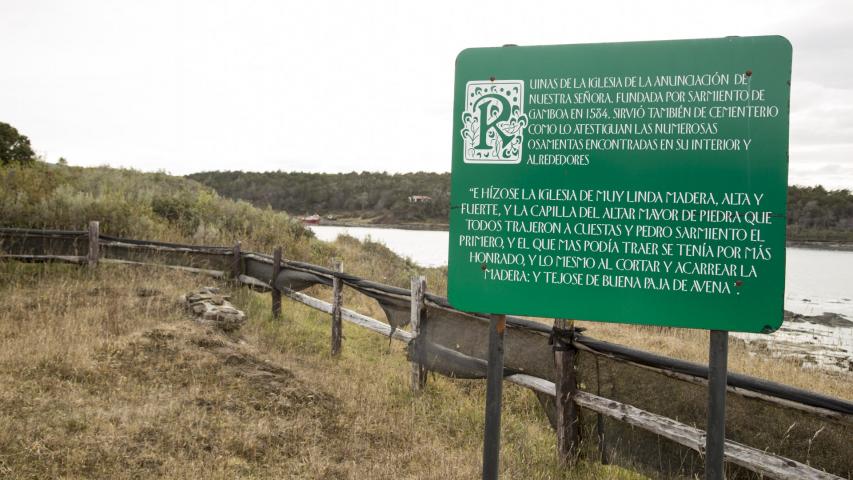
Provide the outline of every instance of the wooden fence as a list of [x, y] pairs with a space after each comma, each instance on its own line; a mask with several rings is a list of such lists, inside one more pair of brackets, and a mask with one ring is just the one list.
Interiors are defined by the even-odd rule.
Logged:
[[[229, 278], [256, 290], [272, 292], [272, 317], [281, 316], [281, 295], [330, 315], [331, 355], [338, 355], [343, 347], [342, 320], [406, 344], [416, 342], [427, 319], [428, 306], [454, 310], [439, 297], [428, 294], [424, 277], [413, 277], [409, 291], [370, 282], [370, 288], [383, 289], [409, 301], [409, 332], [344, 307], [342, 294], [345, 285], [353, 285], [354, 276], [345, 274], [340, 263], [331, 269], [283, 259], [280, 247], [271, 256], [243, 251], [239, 242], [231, 247], [205, 247], [113, 238], [99, 235], [98, 222], [92, 222], [87, 232], [69, 232], [42, 230], [0, 229], [0, 258], [32, 262], [46, 261], [75, 263], [94, 268], [100, 263], [143, 264], [157, 255], [156, 264], [222, 278]], [[577, 409], [583, 408], [596, 414], [655, 434], [703, 455], [705, 446], [705, 431], [670, 418], [578, 388], [575, 372], [577, 368], [576, 353], [582, 352], [625, 363], [681, 381], [703, 385], [707, 383], [707, 370], [695, 364], [672, 360], [623, 347], [614, 348], [608, 343], [576, 337], [572, 324], [556, 318], [552, 331], [554, 368], [558, 373], [554, 381], [528, 374], [508, 371], [505, 380], [556, 399], [557, 456], [570, 463], [577, 455], [581, 438]], [[853, 403], [740, 375], [731, 375], [728, 387], [729, 393], [806, 413], [846, 427], [853, 425]], [[725, 460], [762, 476], [779, 479], [837, 479], [841, 477], [800, 462], [727, 439], [725, 446]], [[329, 280], [334, 300], [330, 303], [281, 285], [277, 281], [284, 268]], [[415, 392], [427, 388], [427, 366], [414, 360], [411, 365], [411, 387]], [[439, 346], [457, 361], [485, 370], [485, 360]], [[56, 252], [62, 238], [77, 241], [72, 251]], [[183, 255], [196, 265], [177, 264], [174, 255]], [[269, 265], [269, 274], [259, 274], [258, 265]], [[41, 247], [52, 251], [38, 251]]]

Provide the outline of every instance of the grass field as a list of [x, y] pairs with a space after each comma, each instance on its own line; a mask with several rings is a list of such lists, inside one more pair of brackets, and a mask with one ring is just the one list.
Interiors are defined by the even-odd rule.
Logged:
[[[234, 303], [248, 313], [249, 322], [237, 336], [229, 337], [194, 324], [184, 312], [177, 297], [196, 287], [218, 284], [210, 278], [154, 267], [102, 265], [93, 273], [76, 266], [9, 263], [0, 263], [0, 381], [5, 387], [0, 393], [0, 478], [478, 478], [480, 465], [484, 383], [431, 376], [427, 391], [415, 396], [409, 390], [409, 370], [402, 347], [363, 329], [345, 324], [343, 356], [329, 357], [329, 320], [327, 315], [285, 299], [283, 320], [270, 319], [269, 296], [218, 282], [232, 293]], [[554, 460], [554, 436], [534, 396], [526, 389], [506, 384], [503, 423], [503, 474], [505, 478], [620, 478], [646, 478], [621, 468], [584, 462], [571, 472], [560, 469]], [[444, 291], [442, 269], [419, 270], [380, 245], [342, 237], [333, 246], [351, 273], [402, 286], [411, 274], [426, 273], [431, 290]], [[689, 360], [706, 361], [705, 332], [588, 323], [591, 335]], [[731, 350], [730, 369], [850, 399], [853, 387], [844, 374], [804, 372], [796, 363], [759, 358], [735, 343]], [[376, 302], [345, 289], [345, 305], [377, 318], [384, 318]], [[307, 293], [328, 299], [329, 288], [317, 287]]]
[[[408, 366], [400, 347], [363, 330], [345, 325], [344, 353], [337, 360], [329, 357], [328, 316], [285, 300], [283, 320], [269, 318], [269, 298], [243, 289], [234, 290], [234, 304], [246, 310], [251, 321], [234, 338], [210, 331], [189, 320], [178, 301], [179, 294], [214, 282], [210, 279], [153, 267], [100, 266], [94, 274], [73, 266], [17, 264], [0, 262], [0, 384], [0, 478], [299, 478], [336, 479], [397, 478], [450, 479], [479, 477], [483, 405], [483, 383], [432, 377], [427, 391], [416, 396], [409, 391]], [[530, 392], [507, 384], [505, 395], [503, 443], [503, 478], [633, 479], [645, 478], [618, 468], [584, 463], [572, 472], [561, 471], [554, 460], [554, 435]]]
[[[728, 367], [729, 371], [753, 376], [853, 401], [853, 372], [840, 372], [803, 368], [800, 362], [792, 359], [775, 358], [761, 353], [734, 338], [730, 338]], [[596, 338], [681, 359], [707, 364], [709, 333], [702, 330], [633, 326], [629, 325], [586, 322], [577, 322], [581, 326], [587, 328], [587, 334]]]

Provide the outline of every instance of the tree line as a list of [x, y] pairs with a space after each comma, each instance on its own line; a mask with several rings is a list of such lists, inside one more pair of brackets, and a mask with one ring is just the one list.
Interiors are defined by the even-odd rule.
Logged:
[[[373, 172], [326, 174], [322, 173], [214, 171], [193, 174], [189, 177], [213, 188], [222, 195], [232, 198], [246, 200], [260, 207], [269, 207], [296, 215], [318, 214], [370, 218], [377, 223], [420, 222], [447, 223], [449, 212], [450, 173], [423, 173], [393, 174]], [[853, 241], [853, 194], [847, 189], [827, 190], [820, 186], [812, 187], [789, 186], [787, 221], [789, 228], [789, 239], [804, 241]], [[413, 203], [408, 198], [415, 195], [430, 196], [432, 201]]]
[[[195, 173], [188, 177], [214, 189], [221, 195], [237, 200], [245, 200], [259, 207], [268, 207], [294, 215], [309, 215], [317, 213], [323, 216], [348, 217], [360, 217], [375, 223], [447, 223], [449, 215], [450, 174], [422, 172], [399, 174], [390, 174], [383, 172], [356, 172], [332, 174], [295, 172], [269, 172], [216, 171]], [[788, 192], [787, 224], [789, 239], [801, 241], [834, 241], [853, 242], [853, 195], [848, 189], [826, 190], [822, 186], [810, 187], [790, 186]], [[0, 122], [0, 167], [10, 168], [6, 180], [15, 177], [14, 169], [40, 163], [30, 144], [30, 140], [11, 125]], [[183, 215], [190, 211], [177, 205], [173, 195], [152, 199], [152, 209], [174, 217], [177, 210]], [[55, 170], [42, 169], [47, 177], [57, 174]], [[195, 203], [184, 194], [181, 202]], [[16, 190], [8, 185], [4, 190], [8, 193]]]
[[250, 202], [257, 206], [286, 211], [292, 215], [305, 215], [318, 214], [322, 216], [349, 217], [359, 217], [371, 220], [375, 223], [403, 223], [408, 222], [447, 223], [449, 207], [450, 174], [446, 173], [434, 173], [424, 172], [397, 174], [374, 172], [357, 172], [332, 174], [293, 172], [263, 172], [217, 171], [192, 174], [188, 177], [213, 188], [221, 195]]
[[787, 211], [788, 238], [792, 240], [835, 241], [853, 242], [853, 194], [847, 189], [827, 190], [820, 186], [810, 187], [790, 186], [788, 190]]

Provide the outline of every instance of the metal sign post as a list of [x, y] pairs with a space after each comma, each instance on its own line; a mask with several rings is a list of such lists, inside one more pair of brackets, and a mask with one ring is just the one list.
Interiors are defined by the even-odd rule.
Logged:
[[725, 407], [727, 384], [728, 331], [720, 330], [710, 330], [709, 354], [708, 410], [706, 438], [705, 475], [705, 480], [721, 480], [725, 478], [724, 456], [725, 434]]
[[506, 315], [490, 315], [488, 364], [487, 365], [487, 383], [483, 456], [483, 480], [497, 480], [499, 476], [500, 454], [500, 435], [502, 391], [504, 356], [504, 334], [506, 323]]

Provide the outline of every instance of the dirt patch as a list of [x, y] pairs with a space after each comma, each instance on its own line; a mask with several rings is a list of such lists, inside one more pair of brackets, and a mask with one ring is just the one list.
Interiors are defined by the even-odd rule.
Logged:
[[[333, 396], [308, 386], [295, 376], [290, 370], [263, 360], [248, 346], [209, 327], [199, 327], [188, 323], [184, 324], [164, 326], [133, 335], [121, 347], [113, 349], [104, 356], [107, 365], [118, 374], [132, 376], [147, 380], [166, 381], [184, 386], [198, 382], [198, 378], [214, 381], [221, 389], [241, 387], [241, 396], [229, 398], [232, 405], [235, 401], [256, 411], [267, 411], [279, 415], [298, 409], [309, 410], [326, 418], [335, 418], [336, 401]], [[216, 398], [206, 399], [196, 397], [195, 404], [208, 406], [216, 404]]]

